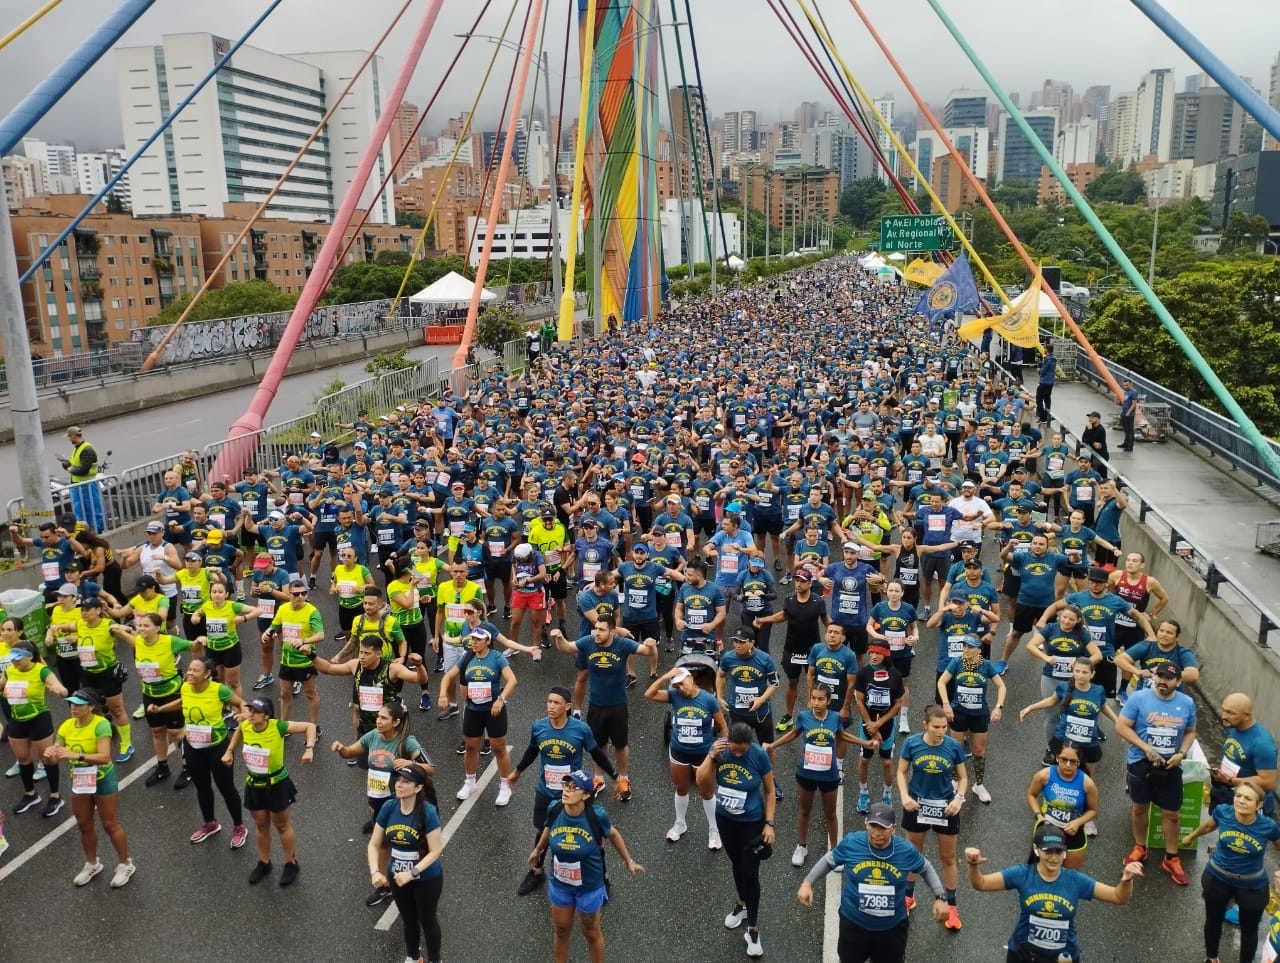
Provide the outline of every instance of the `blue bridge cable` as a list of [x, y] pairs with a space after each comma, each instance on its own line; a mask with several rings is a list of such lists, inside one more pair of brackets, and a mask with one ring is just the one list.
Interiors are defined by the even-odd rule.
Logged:
[[156, 0], [124, 0], [112, 15], [100, 25], [14, 108], [0, 123], [0, 155], [9, 155], [18, 143], [61, 98], [106, 52], [110, 50], [153, 4]]
[[1154, 0], [1131, 0], [1149, 19], [1195, 62], [1200, 66], [1276, 139], [1280, 142], [1280, 114], [1242, 80], [1240, 76], [1218, 57], [1185, 26]]
[[19, 279], [20, 284], [28, 282], [57, 248], [113, 189], [135, 163], [165, 131], [182, 112], [284, 0], [271, 0], [267, 8], [230, 47], [188, 94], [165, 118], [150, 136], [137, 149], [86, 206], [35, 260]]

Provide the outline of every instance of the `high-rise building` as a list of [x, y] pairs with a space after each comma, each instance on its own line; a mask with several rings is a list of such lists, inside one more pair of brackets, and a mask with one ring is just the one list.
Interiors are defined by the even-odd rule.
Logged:
[[872, 159], [857, 133], [850, 128], [834, 125], [820, 125], [801, 137], [801, 158], [804, 165], [834, 170], [839, 173], [839, 185], [841, 189], [863, 176], [871, 176]]
[[[1002, 115], [1000, 124], [996, 176], [997, 185], [1009, 180], [1018, 180], [1038, 185], [1043, 161], [1031, 142], [1024, 136], [1020, 127], [1007, 115]], [[1022, 113], [1033, 133], [1051, 153], [1054, 149], [1057, 131], [1057, 108], [1040, 108]]]
[[818, 102], [802, 101], [795, 112], [795, 120], [799, 127], [800, 135], [806, 133], [816, 126], [822, 114], [822, 108]]
[[1175, 95], [1171, 148], [1171, 155], [1174, 160], [1193, 160], [1195, 166], [1216, 161], [1233, 154], [1239, 154], [1242, 148], [1243, 112], [1237, 102], [1222, 88], [1213, 86], [1200, 86], [1195, 93], [1180, 93]]
[[735, 154], [741, 150], [741, 111], [731, 111], [724, 114], [722, 121], [722, 150], [727, 155]]
[[[978, 180], [985, 181], [989, 175], [990, 131], [984, 126], [943, 128], [947, 139], [966, 159], [966, 165]], [[931, 129], [918, 131], [915, 141], [915, 161], [922, 173], [935, 170], [938, 160], [948, 155], [944, 141]], [[948, 173], [954, 173], [963, 179], [956, 167], [947, 167]]]
[[1280, 228], [1280, 151], [1266, 151], [1242, 155], [1220, 163], [1216, 166], [1216, 180], [1211, 210], [1212, 223], [1215, 229], [1222, 229], [1232, 213], [1241, 213], [1248, 217], [1262, 216], [1270, 226], [1273, 234]]
[[739, 121], [739, 151], [759, 149], [759, 137], [757, 112], [753, 110], [745, 110], [740, 112]]
[[[244, 45], [218, 74], [218, 81], [198, 94], [172, 127], [152, 144], [130, 171], [133, 211], [139, 215], [190, 213], [221, 216], [226, 203], [263, 201], [325, 115], [331, 98], [341, 91], [366, 55], [359, 50], [281, 55]], [[268, 214], [298, 220], [331, 219], [339, 198], [346, 195], [361, 153], [371, 137], [388, 84], [376, 57], [339, 106], [326, 129], [311, 143], [268, 207]], [[189, 78], [209, 71], [230, 46], [228, 40], [206, 33], [166, 34], [158, 46], [116, 48], [117, 77], [126, 151], [141, 145], [190, 88]], [[391, 168], [389, 137], [356, 206], [371, 209], [371, 222], [394, 224], [394, 196], [391, 184], [379, 194], [378, 187]]]
[[949, 95], [942, 112], [943, 128], [972, 127], [987, 127], [987, 97], [984, 92], [972, 90], [954, 90]]
[[2, 168], [6, 202], [10, 211], [17, 210], [33, 197], [49, 192], [47, 166], [44, 161], [20, 155], [8, 155], [0, 163]]
[[1137, 134], [1137, 91], [1126, 91], [1116, 95], [1108, 106], [1106, 121], [1106, 139], [1104, 145], [1109, 161], [1124, 167], [1142, 157]]
[[682, 192], [681, 196], [688, 197], [696, 196], [699, 174], [705, 195], [710, 196], [714, 179], [717, 175], [712, 163], [711, 147], [707, 135], [705, 103], [701, 89], [694, 86], [672, 87], [669, 92], [670, 111]]
[[46, 191], [50, 193], [76, 193], [78, 189], [78, 174], [75, 148], [69, 145], [54, 145], [37, 138], [25, 137], [23, 141], [23, 152], [27, 157], [44, 163], [47, 177]]
[[1174, 77], [1172, 68], [1158, 68], [1150, 71], [1141, 78], [1137, 91], [1135, 142], [1138, 154], [1125, 159], [1124, 164], [1152, 155], [1160, 162], [1169, 161], [1173, 127]]
[[420, 114], [418, 105], [403, 101], [396, 112], [395, 120], [392, 125], [390, 135], [392, 161], [404, 150], [403, 155], [395, 165], [396, 177], [400, 178], [416, 167], [422, 159], [420, 144], [416, 131]]
[[898, 169], [899, 159], [888, 130], [893, 128], [894, 124], [895, 102], [893, 96], [885, 95], [874, 101], [875, 109], [883, 119], [884, 123], [876, 134], [878, 143], [887, 163], [888, 171], [883, 166], [877, 168], [876, 175], [880, 180], [886, 183], [890, 182], [889, 169], [896, 173]]
[[[1269, 68], [1269, 78], [1267, 99], [1273, 109], [1280, 112], [1280, 52], [1276, 56]], [[1274, 150], [1277, 146], [1277, 140], [1264, 130], [1262, 145], [1263, 150]]]
[[1041, 109], [1057, 109], [1059, 113], [1058, 123], [1060, 128], [1070, 121], [1074, 98], [1072, 86], [1069, 82], [1046, 79], [1042, 86], [1039, 99]]
[[[92, 195], [98, 194], [115, 175], [122, 169], [127, 158], [122, 149], [109, 149], [101, 152], [81, 153], [76, 156], [78, 193]], [[129, 173], [125, 172], [112, 190], [109, 195], [125, 208], [131, 208], [132, 203]]]
[[1076, 122], [1067, 124], [1059, 129], [1055, 142], [1054, 155], [1056, 162], [1065, 168], [1069, 164], [1076, 165], [1093, 164], [1096, 158], [1098, 145], [1098, 121], [1089, 116]]

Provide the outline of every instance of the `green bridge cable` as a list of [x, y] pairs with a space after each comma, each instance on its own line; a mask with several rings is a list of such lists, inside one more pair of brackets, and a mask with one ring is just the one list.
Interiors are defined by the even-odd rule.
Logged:
[[942, 8], [939, 0], [927, 0], [930, 6], [1032, 146], [1121, 268], [1132, 284], [1136, 287], [1174, 341], [1188, 358], [1222, 405], [1254, 447], [1263, 463], [1273, 476], [1280, 476], [1280, 458], [1249, 416], [1244, 411], [1152, 289], [1033, 130], [954, 23]]

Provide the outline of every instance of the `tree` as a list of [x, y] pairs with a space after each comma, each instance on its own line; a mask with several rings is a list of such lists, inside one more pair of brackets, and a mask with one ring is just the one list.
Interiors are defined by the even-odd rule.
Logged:
[[1123, 204], [1134, 204], [1146, 194], [1145, 184], [1140, 174], [1133, 170], [1123, 171], [1115, 167], [1110, 167], [1097, 176], [1085, 189], [1085, 197], [1092, 202], [1107, 201]]
[[874, 177], [854, 181], [843, 189], [839, 202], [839, 211], [857, 229], [864, 230], [877, 225], [883, 210], [889, 202], [891, 196], [897, 198], [888, 185]]
[[525, 327], [512, 307], [508, 305], [498, 305], [484, 310], [477, 319], [475, 342], [495, 354], [501, 354], [505, 343], [524, 337]]
[[[425, 216], [415, 212], [398, 212], [398, 216], [402, 225], [415, 230], [421, 231], [426, 222]], [[435, 248], [435, 225], [433, 222], [427, 231], [424, 243], [424, 249], [431, 250]]]
[[[194, 309], [187, 319], [194, 321], [278, 312], [291, 310], [297, 302], [297, 295], [283, 292], [270, 282], [262, 279], [243, 282], [235, 282], [210, 290], [197, 301]], [[148, 321], [149, 326], [175, 323], [192, 300], [192, 293], [185, 293]]]
[[999, 186], [988, 192], [993, 202], [1002, 209], [1015, 210], [1036, 206], [1039, 190], [1037, 185], [1028, 181], [1015, 178], [1006, 178]]
[[1230, 214], [1223, 231], [1219, 250], [1225, 253], [1241, 249], [1253, 251], [1270, 236], [1270, 227], [1268, 221], [1260, 215], [1249, 216], [1238, 210]]
[[124, 214], [128, 212], [123, 199], [119, 193], [113, 191], [105, 198], [106, 213], [111, 214]]
[[[1157, 281], [1156, 289], [1162, 303], [1179, 322], [1199, 352], [1264, 434], [1275, 435], [1280, 429], [1280, 324], [1275, 317], [1275, 305], [1280, 302], [1280, 263], [1255, 255], [1237, 261], [1203, 264], [1172, 278]], [[1222, 412], [1222, 408], [1188, 358], [1159, 323], [1145, 301], [1139, 295], [1111, 292], [1098, 302], [1096, 315], [1085, 322], [1084, 332], [1100, 353], [1201, 404]]]
[[377, 253], [374, 260], [374, 264], [385, 266], [395, 266], [403, 268], [411, 264], [413, 260], [411, 253], [406, 251], [388, 250], [384, 250]]

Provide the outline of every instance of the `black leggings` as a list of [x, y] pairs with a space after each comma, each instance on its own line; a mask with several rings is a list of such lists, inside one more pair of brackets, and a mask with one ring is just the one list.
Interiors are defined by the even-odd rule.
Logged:
[[839, 963], [904, 963], [909, 929], [909, 918], [884, 931], [871, 931], [863, 929], [841, 915], [837, 950]]
[[224, 765], [222, 758], [227, 744], [225, 740], [207, 748], [196, 748], [186, 745], [184, 754], [186, 770], [196, 789], [196, 796], [203, 820], [207, 823], [214, 821], [214, 800], [213, 787], [215, 783], [230, 813], [234, 826], [243, 825], [242, 801], [235, 784], [233, 766]]
[[400, 625], [407, 644], [407, 652], [411, 654], [415, 653], [425, 659], [427, 643], [427, 635], [425, 623], [421, 621]]
[[1218, 958], [1224, 918], [1231, 901], [1235, 901], [1239, 909], [1240, 960], [1244, 963], [1252, 963], [1256, 955], [1259, 925], [1269, 899], [1269, 888], [1265, 884], [1260, 888], [1248, 889], [1226, 883], [1211, 874], [1207, 868], [1201, 875], [1202, 894], [1205, 907], [1204, 940], [1207, 957]]
[[760, 858], [748, 850], [748, 844], [760, 836], [765, 824], [763, 820], [747, 821], [732, 820], [717, 811], [716, 820], [724, 851], [730, 860], [738, 899], [746, 908], [748, 927], [756, 928], [761, 891], [759, 876]]
[[674, 638], [675, 627], [674, 619], [675, 593], [674, 591], [666, 595], [656, 593], [657, 608], [660, 622], [666, 639]]
[[421, 936], [425, 935], [427, 946], [426, 960], [431, 963], [441, 960], [441, 930], [437, 912], [443, 884], [443, 873], [431, 879], [420, 879], [403, 888], [390, 881], [394, 902], [402, 918], [406, 955], [414, 960], [419, 959]]

